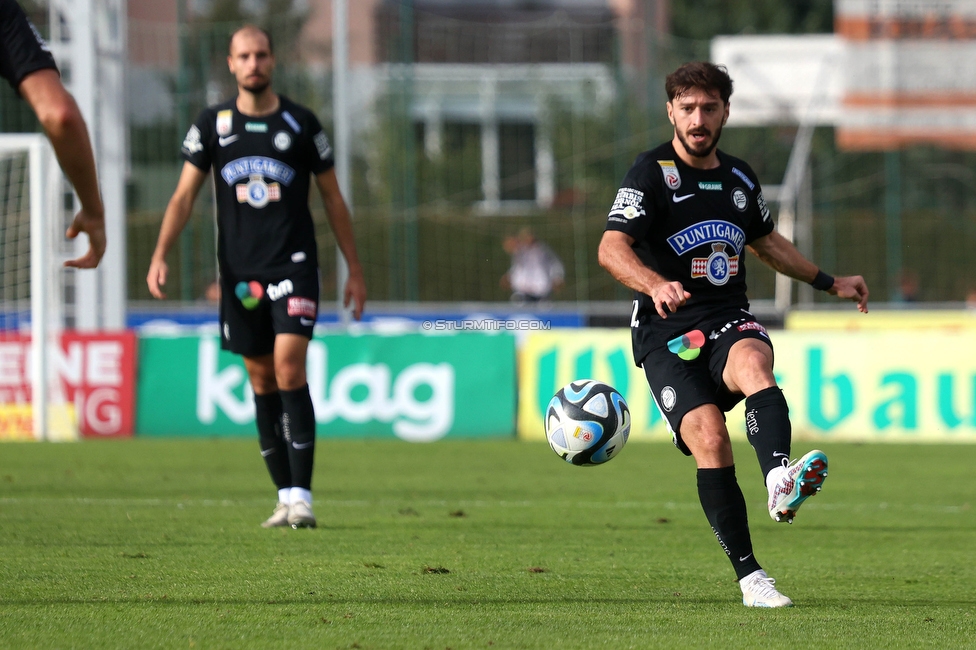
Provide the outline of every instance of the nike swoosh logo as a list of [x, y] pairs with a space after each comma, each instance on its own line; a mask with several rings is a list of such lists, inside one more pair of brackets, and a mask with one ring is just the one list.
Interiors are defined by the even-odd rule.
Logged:
[[315, 324], [315, 321], [311, 319], [304, 318], [300, 318], [300, 324], [303, 326], [311, 326]]
[[292, 443], [293, 448], [299, 450], [303, 450], [309, 448], [314, 445], [314, 441], [309, 442], [305, 443], [298, 444], [300, 443]]
[[220, 137], [218, 141], [220, 146], [223, 147], [228, 145], [238, 140], [240, 136], [239, 134], [235, 134], [227, 137]]
[[276, 449], [267, 449], [265, 450], [261, 450], [260, 454], [261, 453], [262, 457], [267, 457], [274, 453], [275, 453]]
[[790, 455], [785, 453], [780, 452], [773, 452], [773, 457], [787, 457]]
[[684, 195], [679, 197], [679, 196], [675, 194], [672, 198], [674, 203], [679, 203], [694, 196], [694, 193], [690, 193], [692, 194]]
[[742, 562], [746, 560], [754, 554], [751, 553], [747, 555], [739, 558], [739, 561]]

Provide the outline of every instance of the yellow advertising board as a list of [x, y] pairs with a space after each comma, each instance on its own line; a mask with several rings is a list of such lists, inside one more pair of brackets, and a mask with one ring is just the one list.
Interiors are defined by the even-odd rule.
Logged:
[[866, 315], [853, 309], [845, 308], [841, 310], [793, 311], [785, 317], [785, 329], [792, 331], [808, 331], [817, 332], [829, 330], [837, 330], [850, 332], [905, 329], [914, 330], [938, 330], [949, 332], [976, 330], [976, 310], [881, 310], [873, 309]]
[[[775, 375], [788, 400], [795, 439], [882, 442], [976, 442], [976, 337], [960, 332], [886, 330], [871, 332], [771, 332], [776, 358]], [[588, 330], [536, 332], [529, 335], [520, 353], [518, 433], [522, 439], [544, 439], [543, 414], [550, 397], [562, 386], [576, 378], [596, 378], [617, 388], [626, 399], [633, 415], [632, 439], [671, 439], [650, 395], [642, 370], [633, 365], [629, 330]], [[741, 404], [727, 416], [732, 437], [745, 437]]]
[[[33, 433], [33, 415], [32, 404], [0, 404], [0, 441], [32, 441], [36, 439]], [[79, 437], [77, 418], [74, 405], [70, 403], [51, 405], [48, 410], [48, 424], [44, 439], [50, 441], [76, 441]]]

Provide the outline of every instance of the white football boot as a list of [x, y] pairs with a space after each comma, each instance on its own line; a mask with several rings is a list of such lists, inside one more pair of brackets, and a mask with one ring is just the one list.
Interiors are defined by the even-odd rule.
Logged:
[[787, 466], [772, 470], [767, 478], [767, 486], [769, 498], [768, 503], [769, 514], [774, 521], [792, 523], [798, 509], [805, 500], [820, 491], [827, 474], [827, 457], [821, 450], [813, 450]]
[[276, 506], [272, 515], [260, 525], [265, 528], [282, 527], [289, 525], [288, 519], [289, 515], [289, 506], [286, 504], [279, 501]]
[[308, 502], [304, 501], [298, 501], [290, 505], [286, 523], [294, 529], [303, 528], [315, 528], [317, 524], [316, 519]]
[[787, 607], [792, 607], [793, 603], [788, 597], [780, 593], [775, 587], [775, 580], [767, 575], [765, 571], [761, 569], [750, 574], [739, 581], [743, 596], [743, 604], [748, 607], [764, 607], [768, 608]]

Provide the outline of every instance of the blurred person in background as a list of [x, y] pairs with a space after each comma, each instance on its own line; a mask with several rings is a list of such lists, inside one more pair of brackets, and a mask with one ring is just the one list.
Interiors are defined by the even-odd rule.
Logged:
[[546, 300], [564, 285], [564, 268], [562, 262], [549, 246], [537, 239], [530, 228], [522, 228], [517, 235], [506, 237], [503, 243], [503, 248], [511, 257], [511, 268], [501, 277], [501, 286], [512, 291], [511, 301], [518, 303], [534, 303]]
[[151, 295], [161, 299], [169, 271], [165, 259], [190, 217], [193, 205], [211, 167], [217, 200], [220, 327], [222, 348], [243, 356], [253, 391], [260, 449], [278, 496], [274, 512], [261, 526], [311, 528], [318, 524], [312, 510], [311, 482], [313, 473], [316, 421], [306, 377], [307, 350], [317, 316], [320, 290], [317, 247], [309, 203], [310, 180], [315, 178], [336, 242], [348, 263], [349, 277], [344, 289], [344, 304], [353, 303], [353, 317], [360, 319], [366, 298], [365, 283], [355, 244], [350, 217], [337, 183], [331, 146], [314, 113], [270, 89], [275, 62], [269, 34], [250, 24], [233, 33], [229, 45], [228, 66], [237, 81], [238, 97], [204, 110], [186, 135], [181, 149], [185, 162], [177, 187], [166, 209], [147, 278]]
[[12, 87], [32, 108], [52, 145], [61, 167], [73, 186], [81, 203], [81, 210], [76, 214], [66, 232], [68, 238], [73, 239], [83, 232], [89, 236], [89, 250], [82, 257], [64, 262], [65, 266], [80, 268], [96, 268], [104, 254], [106, 246], [104, 210], [97, 181], [97, 173], [92, 147], [83, 117], [73, 97], [62, 85], [58, 69], [48, 46], [15, 0], [0, 0], [0, 73]]
[[672, 433], [674, 444], [685, 454], [695, 457], [700, 503], [716, 537], [734, 567], [746, 606], [791, 607], [792, 601], [778, 591], [753, 552], [745, 501], [737, 480], [725, 413], [745, 398], [746, 430], [758, 457], [769, 496], [768, 513], [774, 521], [791, 522], [802, 502], [818, 492], [827, 473], [827, 457], [816, 449], [790, 464], [791, 430], [787, 404], [773, 374], [773, 346], [765, 329], [747, 309], [745, 248], [774, 270], [856, 303], [859, 310], [867, 313], [868, 288], [861, 276], [829, 277], [775, 230], [756, 175], [748, 164], [715, 148], [728, 117], [733, 84], [724, 67], [700, 61], [681, 66], [666, 78], [667, 114], [674, 127], [673, 139], [639, 156], [627, 174], [611, 208], [599, 250], [599, 262], [619, 281], [636, 292], [631, 322], [635, 363], [643, 368], [654, 399]]

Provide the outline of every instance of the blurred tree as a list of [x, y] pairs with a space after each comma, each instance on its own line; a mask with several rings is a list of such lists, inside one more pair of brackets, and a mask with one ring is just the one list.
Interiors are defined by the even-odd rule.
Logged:
[[681, 38], [700, 40], [708, 40], [717, 35], [781, 33], [820, 33], [833, 31], [833, 0], [791, 0], [787, 2], [780, 0], [688, 0], [671, 4], [672, 35]]

